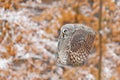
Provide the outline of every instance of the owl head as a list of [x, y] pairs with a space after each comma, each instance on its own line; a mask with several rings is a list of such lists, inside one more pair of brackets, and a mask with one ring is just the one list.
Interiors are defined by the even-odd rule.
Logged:
[[70, 24], [68, 24], [64, 25], [61, 29], [60, 35], [62, 35], [59, 37], [63, 38], [66, 38], [73, 34], [75, 32], [75, 28], [74, 25]]

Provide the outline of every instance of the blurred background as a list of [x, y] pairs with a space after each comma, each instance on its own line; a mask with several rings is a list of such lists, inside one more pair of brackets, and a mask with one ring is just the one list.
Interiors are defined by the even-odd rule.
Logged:
[[[99, 28], [99, 14], [100, 10], [99, 9], [99, 5], [100, 1], [98, 0], [0, 0], [0, 80], [98, 80], [100, 64], [99, 60], [100, 54], [99, 55], [100, 50], [99, 43], [99, 34], [100, 32], [102, 36], [101, 41], [102, 39], [101, 45], [102, 51], [102, 72], [101, 70], [102, 79], [100, 80], [120, 80], [120, 0], [103, 0], [102, 17], [102, 26], [100, 31]], [[68, 23], [81, 23], [93, 28], [98, 34], [96, 36], [95, 44], [95, 48], [93, 53], [89, 55], [89, 58], [85, 65], [84, 65], [77, 67], [60, 67], [56, 65], [56, 60], [55, 56], [57, 52], [57, 42], [61, 26]]]

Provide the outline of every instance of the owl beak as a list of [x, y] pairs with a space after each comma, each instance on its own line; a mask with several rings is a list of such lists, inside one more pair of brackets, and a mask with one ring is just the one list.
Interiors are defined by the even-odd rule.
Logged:
[[64, 39], [64, 33], [62, 31], [62, 36]]

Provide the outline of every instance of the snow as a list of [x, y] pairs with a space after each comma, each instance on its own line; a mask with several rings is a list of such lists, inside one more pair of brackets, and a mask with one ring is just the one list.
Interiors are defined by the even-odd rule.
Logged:
[[8, 66], [11, 62], [12, 58], [6, 59], [2, 58], [4, 59], [0, 59], [0, 69], [4, 69], [2, 70], [7, 69], [8, 69]]

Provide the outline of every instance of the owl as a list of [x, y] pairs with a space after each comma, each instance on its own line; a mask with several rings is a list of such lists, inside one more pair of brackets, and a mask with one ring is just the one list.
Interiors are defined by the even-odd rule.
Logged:
[[60, 34], [58, 41], [58, 49], [57, 60], [57, 64], [62, 65], [78, 66], [82, 65], [88, 58], [88, 56], [91, 52], [93, 48], [93, 44], [95, 39], [96, 32], [91, 28], [86, 26], [87, 25], [79, 24], [67, 24], [63, 25], [61, 29]]

